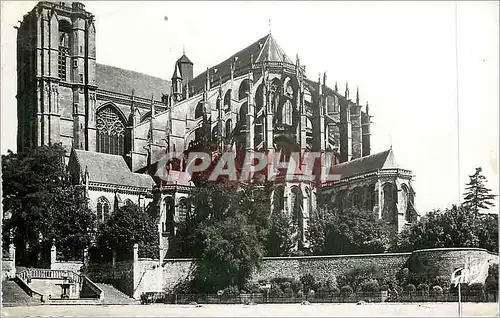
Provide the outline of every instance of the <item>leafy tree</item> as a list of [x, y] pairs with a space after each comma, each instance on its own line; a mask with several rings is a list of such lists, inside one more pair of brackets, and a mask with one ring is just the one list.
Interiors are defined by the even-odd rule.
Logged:
[[451, 209], [447, 209], [444, 211], [435, 210], [428, 213], [417, 222], [404, 229], [398, 236], [397, 242], [393, 248], [395, 251], [406, 252], [412, 251], [418, 249], [441, 247], [476, 247], [483, 248], [493, 251], [498, 251], [498, 228], [497, 217], [493, 215], [475, 215], [466, 207], [454, 205]]
[[125, 205], [115, 210], [107, 221], [99, 226], [98, 247], [103, 251], [109, 251], [113, 250], [117, 251], [117, 256], [121, 258], [129, 258], [132, 246], [136, 243], [139, 245], [139, 253], [143, 253], [141, 256], [154, 258], [158, 257], [158, 251], [159, 238], [156, 220], [145, 211], [133, 203], [128, 201]]
[[296, 245], [295, 233], [297, 228], [293, 222], [291, 216], [287, 214], [282, 210], [277, 209], [272, 213], [271, 218], [270, 227], [266, 239], [266, 256], [290, 256], [293, 254], [293, 250]]
[[192, 232], [186, 240], [177, 235], [178, 255], [185, 255], [189, 253], [187, 249], [192, 248], [192, 255], [200, 258], [193, 282], [191, 287], [199, 292], [211, 292], [231, 286], [237, 286], [243, 288], [252, 270], [258, 266], [265, 252], [265, 240], [269, 225], [269, 211], [270, 187], [266, 185], [251, 184], [235, 186], [231, 183], [200, 181], [199, 185], [191, 192], [187, 200], [191, 210], [185, 225], [179, 225], [180, 232]]
[[483, 209], [488, 209], [494, 206], [493, 200], [495, 199], [496, 195], [492, 194], [490, 189], [485, 186], [486, 178], [482, 173], [482, 168], [476, 168], [475, 174], [469, 176], [470, 180], [466, 185], [466, 191], [464, 194], [464, 201], [463, 205], [476, 215]]
[[486, 214], [478, 216], [478, 229], [477, 233], [479, 241], [479, 247], [484, 248], [492, 252], [498, 253], [498, 248], [499, 244], [498, 237], [498, 214]]
[[341, 212], [332, 206], [327, 206], [322, 208], [309, 219], [308, 230], [305, 235], [310, 243], [312, 252], [316, 255], [327, 254], [343, 254], [372, 253], [383, 252], [388, 248], [389, 240], [389, 229], [383, 220], [381, 220], [371, 211], [354, 207], [345, 210]]
[[92, 212], [87, 208], [86, 200], [81, 189], [71, 184], [65, 167], [64, 160], [65, 149], [59, 144], [43, 146], [17, 154], [10, 151], [7, 155], [2, 155], [2, 173], [3, 205], [5, 210], [12, 216], [3, 223], [3, 232], [7, 233], [12, 229], [14, 233], [14, 242], [17, 248], [17, 256], [21, 263], [36, 266], [48, 258], [48, 250], [53, 239], [65, 258], [73, 259], [79, 257], [82, 248], [89, 243], [94, 220]]
[[403, 252], [404, 251], [408, 252], [418, 249], [441, 247], [479, 247], [479, 241], [477, 235], [477, 220], [470, 212], [462, 207], [454, 205], [451, 209], [447, 209], [443, 212], [438, 210], [432, 211], [423, 216], [418, 222], [413, 224], [406, 228], [399, 234], [395, 250]]

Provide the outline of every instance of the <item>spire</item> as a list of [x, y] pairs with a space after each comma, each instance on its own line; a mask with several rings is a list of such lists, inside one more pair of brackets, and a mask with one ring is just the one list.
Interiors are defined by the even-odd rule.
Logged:
[[327, 77], [326, 70], [323, 75], [323, 85], [326, 86], [326, 81]]
[[346, 81], [345, 96], [346, 99], [349, 99], [349, 91], [348, 82]]
[[151, 119], [153, 118], [155, 114], [154, 101], [154, 94], [151, 94]]
[[334, 87], [335, 92], [338, 92], [338, 85], [336, 80], [335, 85], [335, 89]]
[[356, 95], [356, 105], [359, 105], [359, 86], [357, 86]]
[[321, 78], [321, 73], [319, 73], [318, 78], [319, 93], [318, 93], [320, 97], [322, 95], [322, 91]]
[[369, 117], [369, 104], [367, 100], [366, 105], [366, 113]]
[[268, 23], [269, 21], [269, 34], [270, 36], [272, 32], [270, 31], [272, 30], [271, 25], [271, 20], [270, 17]]
[[206, 75], [206, 80], [205, 89], [208, 90], [210, 89], [210, 79], [209, 68], [207, 68]]

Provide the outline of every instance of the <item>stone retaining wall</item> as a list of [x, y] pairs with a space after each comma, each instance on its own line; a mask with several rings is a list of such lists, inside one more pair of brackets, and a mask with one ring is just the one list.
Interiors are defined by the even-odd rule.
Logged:
[[[344, 274], [355, 267], [362, 267], [374, 264], [382, 271], [384, 277], [394, 279], [399, 271], [406, 267], [415, 274], [424, 274], [425, 268], [422, 264], [430, 263], [435, 264], [437, 270], [436, 274], [445, 277], [449, 277], [453, 269], [463, 266], [463, 260], [469, 259], [473, 262], [479, 263], [487, 259], [492, 263], [498, 264], [498, 255], [489, 253], [487, 250], [475, 248], [440, 248], [436, 249], [419, 250], [412, 253], [392, 253], [370, 254], [291, 257], [268, 257], [263, 259], [260, 270], [256, 271], [252, 276], [252, 281], [267, 280], [278, 277], [299, 278], [305, 274], [310, 274], [320, 281], [334, 280], [339, 276]], [[168, 291], [184, 280], [190, 278], [196, 262], [192, 259], [166, 259], [163, 266], [163, 290]]]

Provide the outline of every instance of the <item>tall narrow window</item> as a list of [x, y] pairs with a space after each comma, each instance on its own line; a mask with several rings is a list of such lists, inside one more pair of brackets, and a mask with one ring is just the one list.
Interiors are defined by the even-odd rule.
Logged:
[[110, 204], [108, 200], [104, 197], [100, 197], [98, 200], [97, 207], [97, 215], [98, 221], [103, 222], [104, 222], [109, 218], [110, 210]]
[[290, 100], [287, 99], [284, 104], [282, 108], [282, 124], [291, 126], [292, 124], [292, 105], [290, 101]]
[[69, 49], [70, 45], [69, 40], [69, 33], [71, 32], [71, 28], [70, 23], [64, 20], [61, 20], [59, 26], [59, 42], [58, 65], [58, 75], [61, 80], [66, 81], [67, 77], [66, 72], [67, 60], [69, 56]]
[[117, 110], [112, 107], [108, 106], [98, 111], [96, 118], [97, 138], [96, 146], [97, 152], [120, 155], [124, 155], [124, 136], [125, 130], [124, 121], [119, 114]]
[[189, 211], [188, 205], [185, 199], [181, 199], [179, 202], [178, 209], [178, 218], [179, 222], [183, 222], [185, 221], [188, 214], [188, 209]]

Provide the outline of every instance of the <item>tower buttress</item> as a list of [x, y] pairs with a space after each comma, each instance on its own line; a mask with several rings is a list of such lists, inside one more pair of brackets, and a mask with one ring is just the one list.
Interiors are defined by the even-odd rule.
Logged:
[[[18, 29], [17, 47], [18, 81], [18, 152], [33, 147], [61, 142], [67, 150], [72, 147], [83, 149], [89, 148], [87, 127], [92, 127], [90, 120], [94, 120], [91, 110], [94, 98], [90, 92], [95, 92], [95, 30], [92, 23], [93, 17], [81, 3], [75, 2], [71, 4], [58, 4], [50, 2], [39, 2], [32, 11], [25, 15]], [[63, 136], [62, 131], [66, 132]]]

